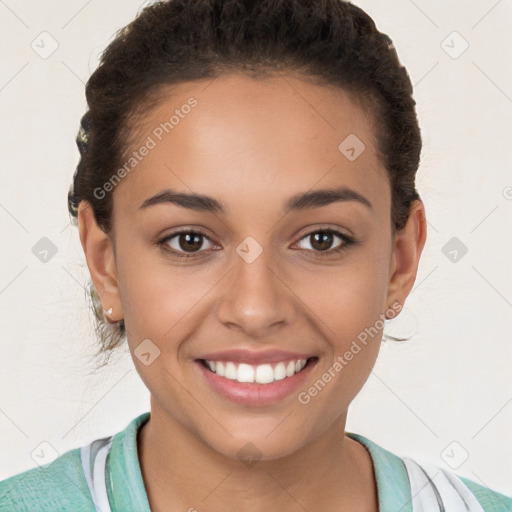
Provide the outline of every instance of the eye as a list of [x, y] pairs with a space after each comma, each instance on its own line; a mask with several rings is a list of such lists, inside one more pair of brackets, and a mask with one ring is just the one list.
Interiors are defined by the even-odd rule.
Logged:
[[[301, 240], [313, 240], [309, 244], [311, 248], [306, 250], [311, 250], [321, 256], [330, 255], [344, 251], [356, 241], [348, 236], [333, 229], [326, 228], [313, 231], [304, 236]], [[342, 243], [333, 249], [329, 249], [335, 238], [341, 239], [343, 243]]]
[[159, 245], [165, 250], [171, 252], [174, 256], [181, 257], [194, 257], [196, 252], [202, 252], [197, 250], [203, 246], [204, 239], [208, 240], [213, 246], [213, 244], [206, 234], [200, 231], [188, 230], [183, 230], [167, 236], [158, 242], [156, 243]]
[[[172, 234], [170, 234], [156, 243], [164, 250], [179, 258], [186, 258], [195, 257], [200, 253], [205, 251], [200, 251], [204, 244], [205, 239], [213, 246], [215, 245], [206, 234], [200, 231], [194, 230], [183, 230]], [[301, 241], [311, 239], [310, 245], [311, 249], [306, 248], [307, 251], [315, 253], [320, 256], [327, 256], [347, 250], [350, 245], [357, 243], [354, 239], [334, 229], [326, 228], [310, 232], [301, 238]], [[342, 243], [333, 249], [329, 249], [335, 238], [341, 239]]]

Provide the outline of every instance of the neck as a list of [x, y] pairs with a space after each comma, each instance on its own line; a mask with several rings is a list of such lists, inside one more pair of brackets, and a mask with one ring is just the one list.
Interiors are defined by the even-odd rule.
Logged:
[[201, 510], [231, 512], [248, 510], [255, 512], [286, 510], [361, 511], [378, 511], [377, 492], [371, 459], [365, 447], [344, 435], [346, 413], [332, 425], [317, 439], [288, 456], [273, 460], [254, 460], [250, 462], [226, 457], [208, 446], [156, 404], [152, 398], [151, 418], [139, 431], [137, 443], [142, 474], [152, 512], [163, 512], [171, 509], [197, 511]]

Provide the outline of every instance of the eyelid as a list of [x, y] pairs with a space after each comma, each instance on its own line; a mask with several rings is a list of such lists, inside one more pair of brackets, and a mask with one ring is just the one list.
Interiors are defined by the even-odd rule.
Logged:
[[340, 236], [345, 237], [348, 239], [352, 239], [354, 238], [350, 232], [344, 232], [348, 229], [343, 230], [341, 227], [328, 224], [321, 224], [319, 225], [309, 226], [298, 232], [295, 236], [302, 240], [306, 236], [311, 235], [314, 233], [322, 231], [332, 232]]

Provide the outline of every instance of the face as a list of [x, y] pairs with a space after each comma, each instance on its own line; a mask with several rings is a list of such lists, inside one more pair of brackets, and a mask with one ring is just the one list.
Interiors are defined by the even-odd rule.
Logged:
[[412, 286], [425, 237], [410, 223], [400, 238], [391, 236], [391, 192], [386, 173], [377, 156], [373, 120], [346, 92], [287, 76], [257, 80], [233, 73], [213, 80], [180, 84], [145, 115], [132, 148], [139, 154], [113, 192], [113, 247], [103, 243], [109, 263], [103, 268], [99, 262], [99, 244], [86, 243], [86, 233], [98, 228], [82, 220], [80, 230], [94, 282], [104, 305], [113, 306], [112, 317], [124, 318], [133, 363], [152, 395], [152, 416], [176, 426], [219, 453], [234, 458], [249, 441], [263, 459], [273, 459], [293, 453], [345, 421], [348, 407], [367, 379], [378, 355], [385, 312], [396, 314]]

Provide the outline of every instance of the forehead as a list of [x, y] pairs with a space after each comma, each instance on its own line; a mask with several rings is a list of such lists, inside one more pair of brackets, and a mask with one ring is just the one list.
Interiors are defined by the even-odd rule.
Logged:
[[159, 100], [138, 119], [126, 161], [135, 150], [139, 152], [137, 161], [125, 167], [130, 170], [117, 186], [114, 201], [124, 208], [136, 210], [149, 196], [168, 188], [190, 193], [206, 194], [217, 198], [228, 206], [238, 201], [241, 206], [251, 199], [262, 201], [266, 204], [279, 203], [295, 194], [316, 188], [347, 186], [355, 189], [385, 211], [389, 209], [389, 197], [381, 193], [389, 187], [386, 173], [377, 155], [373, 119], [352, 95], [341, 89], [314, 84], [289, 75], [258, 79], [239, 74], [227, 74], [213, 79], [181, 83], [161, 91]]

